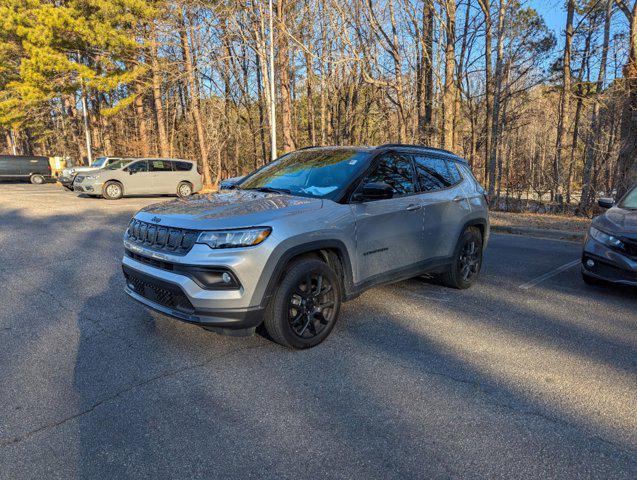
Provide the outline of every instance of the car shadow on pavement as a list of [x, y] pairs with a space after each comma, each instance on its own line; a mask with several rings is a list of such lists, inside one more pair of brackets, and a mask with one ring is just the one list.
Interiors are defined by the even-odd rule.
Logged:
[[[308, 351], [292, 352], [260, 337], [226, 338], [148, 311], [125, 296], [120, 268], [121, 238], [130, 214], [107, 215], [96, 209], [85, 214], [103, 221], [88, 224], [75, 215], [26, 216], [20, 211], [0, 212], [0, 276], [2, 280], [0, 373], [6, 379], [0, 389], [0, 418], [7, 418], [9, 438], [2, 437], [0, 450], [16, 452], [14, 458], [0, 452], [0, 471], [9, 465], [24, 476], [98, 478], [247, 478], [251, 476], [277, 478], [350, 478], [561, 477], [635, 478], [634, 446], [606, 413], [616, 411], [618, 402], [599, 406], [598, 412], [565, 402], [560, 388], [531, 388], [519, 372], [539, 365], [520, 365], [534, 350], [557, 357], [569, 373], [581, 371], [567, 362], [575, 358], [622, 378], [634, 374], [635, 345], [586, 324], [568, 322], [572, 312], [552, 312], [541, 308], [543, 298], [533, 293], [518, 303], [502, 297], [488, 283], [462, 293], [415, 280], [378, 288], [345, 305], [337, 327], [325, 343]], [[559, 372], [549, 371], [530, 381], [539, 383]], [[606, 385], [603, 379], [591, 378], [591, 389]], [[23, 411], [9, 410], [21, 403]]]

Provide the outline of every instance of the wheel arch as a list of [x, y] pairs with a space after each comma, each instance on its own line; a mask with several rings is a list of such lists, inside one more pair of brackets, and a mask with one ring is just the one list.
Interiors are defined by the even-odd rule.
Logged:
[[460, 230], [459, 240], [462, 235], [467, 229], [471, 227], [475, 227], [479, 230], [483, 240], [483, 248], [485, 248], [489, 235], [489, 226], [487, 220], [483, 218], [475, 218], [465, 222]]
[[260, 304], [263, 307], [267, 306], [287, 268], [291, 263], [300, 258], [307, 257], [318, 258], [328, 264], [337, 274], [342, 279], [344, 300], [351, 295], [353, 282], [351, 260], [347, 248], [343, 242], [339, 240], [318, 240], [299, 244], [287, 249], [279, 257], [265, 286]]

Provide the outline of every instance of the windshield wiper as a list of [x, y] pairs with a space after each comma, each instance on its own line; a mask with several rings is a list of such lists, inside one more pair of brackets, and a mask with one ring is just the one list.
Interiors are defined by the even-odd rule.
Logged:
[[267, 187], [263, 186], [265, 187], [242, 188], [240, 189], [249, 190], [254, 190], [267, 193], [278, 193], [291, 194], [291, 190], [283, 188], [279, 188]]

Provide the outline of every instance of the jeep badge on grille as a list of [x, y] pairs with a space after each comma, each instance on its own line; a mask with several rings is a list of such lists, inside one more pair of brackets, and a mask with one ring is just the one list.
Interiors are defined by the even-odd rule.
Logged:
[[154, 217], [150, 219], [154, 222], [157, 223], [161, 222], [161, 218], [159, 217]]

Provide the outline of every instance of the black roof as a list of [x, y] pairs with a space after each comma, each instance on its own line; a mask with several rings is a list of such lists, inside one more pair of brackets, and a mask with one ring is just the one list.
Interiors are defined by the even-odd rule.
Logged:
[[390, 143], [384, 144], [376, 147], [377, 149], [392, 148], [399, 148], [422, 149], [430, 151], [435, 151], [440, 153], [444, 153], [456, 157], [458, 156], [456, 154], [448, 150], [429, 146], [425, 145], [413, 144]]
[[454, 160], [466, 163], [466, 160], [451, 151], [425, 145], [393, 143], [389, 143], [376, 146], [309, 146], [298, 149], [299, 150], [314, 149], [352, 149], [369, 152], [374, 151], [386, 150], [394, 148], [419, 149], [444, 155], [450, 157]]

